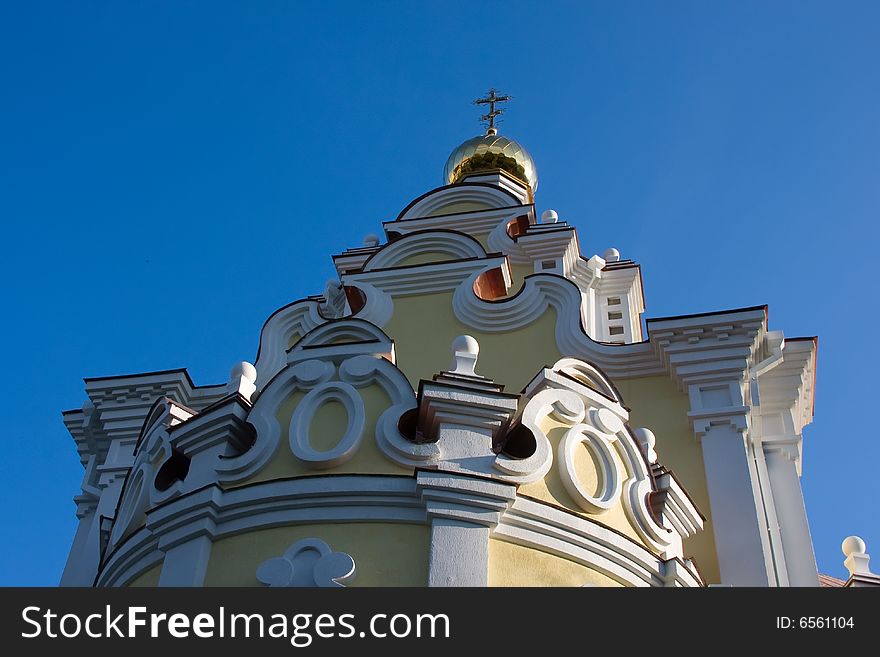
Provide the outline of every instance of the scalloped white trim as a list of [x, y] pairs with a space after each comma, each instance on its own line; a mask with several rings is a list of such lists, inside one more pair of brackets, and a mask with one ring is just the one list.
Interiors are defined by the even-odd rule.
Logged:
[[328, 320], [319, 314], [319, 303], [314, 300], [303, 300], [290, 305], [278, 311], [267, 321], [261, 332], [257, 359], [255, 365], [257, 372], [257, 390], [260, 391], [286, 364], [286, 354], [293, 335], [303, 336]]
[[430, 216], [437, 213], [445, 207], [455, 204], [470, 202], [486, 204], [490, 208], [502, 208], [511, 206], [519, 200], [512, 192], [487, 184], [460, 183], [452, 186], [439, 188], [429, 193], [412, 206], [408, 208], [406, 212], [398, 217], [398, 221]]
[[408, 258], [427, 253], [435, 253], [447, 256], [449, 260], [486, 257], [486, 254], [481, 244], [474, 238], [464, 233], [445, 230], [433, 231], [411, 233], [393, 242], [387, 244], [366, 262], [364, 268], [366, 272], [381, 269], [395, 267]]

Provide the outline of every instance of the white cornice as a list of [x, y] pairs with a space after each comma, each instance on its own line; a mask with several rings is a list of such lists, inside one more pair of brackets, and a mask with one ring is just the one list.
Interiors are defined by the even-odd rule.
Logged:
[[710, 381], [744, 381], [750, 366], [754, 363], [766, 331], [764, 308], [755, 308], [700, 315], [647, 320], [650, 342], [658, 355], [683, 391], [692, 383]]
[[403, 477], [351, 475], [278, 480], [227, 490], [214, 486], [203, 488], [147, 512], [146, 525], [125, 539], [103, 562], [96, 584], [100, 586], [120, 586], [162, 561], [164, 553], [204, 535], [214, 541], [241, 533], [275, 526], [337, 522], [382, 522], [429, 525], [432, 515], [459, 517], [491, 527], [495, 538], [561, 556], [595, 569], [628, 586], [701, 586], [699, 578], [687, 568], [669, 569], [670, 560], [661, 559], [632, 540], [598, 523], [530, 499], [513, 496], [513, 488], [500, 483], [436, 472]]
[[815, 339], [790, 339], [785, 341], [783, 352], [783, 362], [777, 367], [760, 377], [760, 406], [763, 414], [789, 412], [793, 423], [792, 430], [793, 434], [800, 434], [804, 426], [812, 422], [814, 401], [814, 383], [817, 351]]

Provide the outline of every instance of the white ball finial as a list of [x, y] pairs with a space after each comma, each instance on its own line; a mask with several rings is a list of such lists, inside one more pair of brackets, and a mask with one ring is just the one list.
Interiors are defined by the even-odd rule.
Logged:
[[454, 339], [452, 343], [452, 363], [450, 373], [459, 374], [470, 376], [476, 376], [475, 367], [479, 351], [479, 344], [476, 339], [468, 335], [462, 335]]
[[867, 549], [865, 541], [857, 536], [848, 536], [843, 542], [841, 548], [845, 557], [849, 557], [854, 554], [865, 554]]
[[551, 209], [548, 209], [543, 212], [541, 216], [541, 222], [547, 224], [557, 223], [559, 219], [558, 215], [556, 211]]
[[365, 247], [374, 247], [378, 246], [380, 241], [378, 235], [372, 233], [366, 234], [363, 239], [363, 243]]
[[242, 361], [235, 364], [230, 371], [230, 379], [227, 385], [227, 394], [239, 394], [249, 401], [256, 390], [257, 371], [253, 364], [246, 361]]
[[607, 262], [616, 262], [620, 260], [620, 252], [616, 248], [612, 247], [605, 251], [604, 256], [604, 260]]
[[634, 430], [634, 434], [647, 457], [649, 463], [655, 463], [658, 457], [655, 450], [656, 438], [652, 431], [643, 427]]
[[246, 361], [242, 361], [235, 364], [230, 371], [230, 379], [242, 378], [252, 383], [256, 382], [257, 372], [253, 364]]
[[852, 577], [860, 576], [877, 577], [870, 569], [870, 555], [867, 554], [867, 547], [865, 541], [861, 538], [857, 536], [848, 536], [841, 545], [842, 551], [845, 556], [844, 564]]

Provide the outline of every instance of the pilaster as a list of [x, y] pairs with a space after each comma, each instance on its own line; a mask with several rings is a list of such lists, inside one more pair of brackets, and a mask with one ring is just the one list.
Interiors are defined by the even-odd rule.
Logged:
[[516, 486], [484, 479], [440, 472], [418, 472], [417, 487], [425, 504], [431, 529], [428, 586], [488, 586], [489, 534], [516, 498]]

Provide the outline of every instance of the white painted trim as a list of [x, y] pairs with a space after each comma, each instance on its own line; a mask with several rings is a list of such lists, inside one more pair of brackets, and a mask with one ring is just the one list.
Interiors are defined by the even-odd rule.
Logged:
[[[608, 385], [606, 376], [591, 365], [563, 358], [552, 367], [544, 369], [526, 388], [526, 402], [521, 421], [533, 432], [540, 450], [549, 449], [549, 440], [540, 427], [541, 419], [549, 413], [570, 429], [558, 447], [559, 471], [564, 484], [577, 503], [587, 512], [602, 512], [620, 500], [627, 517], [641, 538], [666, 558], [683, 558], [681, 537], [673, 523], [667, 527], [658, 525], [648, 505], [648, 497], [654, 490], [649, 466], [634, 436], [626, 425], [628, 414], [619, 401], [593, 389], [588, 383], [605, 391]], [[596, 500], [580, 487], [573, 461], [573, 451], [584, 434], [603, 461], [604, 492]], [[560, 373], [576, 372], [577, 376], [573, 380], [570, 374], [562, 377]]]
[[[345, 587], [344, 583], [353, 579], [356, 573], [355, 562], [349, 554], [342, 552], [334, 552], [325, 541], [314, 537], [299, 540], [292, 544], [281, 556], [264, 561], [256, 570], [256, 578], [265, 585], [271, 587], [309, 587], [336, 588]], [[317, 560], [301, 556], [316, 552], [320, 556]]]
[[447, 230], [424, 231], [409, 233], [398, 239], [385, 245], [364, 264], [364, 272], [382, 269], [398, 267], [404, 260], [419, 255], [428, 253], [445, 255], [447, 260], [452, 260], [478, 258], [484, 258], [486, 253], [481, 244], [474, 238], [464, 233]]
[[268, 319], [261, 332], [257, 359], [255, 365], [257, 372], [257, 388], [259, 392], [285, 366], [287, 350], [294, 335], [303, 336], [318, 326], [328, 321], [319, 313], [319, 301], [308, 299], [293, 303], [279, 310]]
[[[516, 496], [513, 485], [443, 472], [423, 472], [414, 477], [350, 475], [309, 477], [265, 482], [226, 490], [215, 485], [184, 495], [148, 512], [146, 525], [126, 538], [106, 559], [96, 583], [99, 587], [124, 585], [162, 560], [163, 554], [202, 536], [214, 541], [246, 532], [289, 525], [352, 522], [382, 522], [428, 525], [432, 518], [487, 528], [497, 538], [567, 558], [595, 569], [626, 585], [663, 585], [667, 562], [636, 543], [598, 523], [533, 500]], [[197, 562], [190, 565], [196, 570], [206, 567], [207, 556], [203, 550]], [[697, 581], [680, 574], [681, 585], [700, 585]], [[453, 550], [448, 556], [454, 560], [458, 554]]]
[[321, 476], [273, 481], [226, 490], [215, 485], [196, 491], [148, 512], [146, 525], [126, 538], [106, 559], [97, 582], [97, 586], [113, 586], [125, 584], [161, 560], [160, 543], [172, 547], [202, 535], [209, 536], [212, 541], [253, 530], [280, 526], [329, 522], [393, 522], [425, 524], [428, 520], [413, 477], [347, 475], [343, 476]]
[[504, 190], [491, 184], [462, 183], [438, 188], [430, 192], [408, 208], [396, 220], [402, 221], [428, 217], [436, 214], [445, 207], [455, 204], [470, 202], [484, 204], [491, 208], [508, 208], [518, 200], [511, 191]]
[[458, 213], [451, 215], [437, 215], [404, 220], [398, 220], [383, 222], [383, 227], [386, 233], [394, 232], [403, 235], [421, 230], [440, 229], [448, 229], [453, 222], [456, 230], [474, 236], [488, 235], [500, 224], [506, 225], [515, 218], [524, 214], [530, 215], [530, 222], [534, 223], [534, 204], [525, 206], [517, 205]]
[[[587, 512], [600, 513], [608, 510], [618, 503], [622, 487], [621, 474], [615, 457], [613, 443], [617, 436], [602, 434], [589, 424], [577, 424], [569, 429], [559, 443], [557, 454], [559, 462], [558, 470], [565, 488], [578, 505]], [[585, 489], [579, 479], [575, 466], [575, 452], [582, 444], [592, 452], [599, 467], [600, 488], [598, 495], [594, 495]]]
[[[627, 586], [662, 586], [668, 560], [659, 558], [640, 545], [598, 523], [524, 497], [518, 497], [493, 531], [492, 537], [559, 556], [591, 568]], [[695, 578], [682, 577], [682, 585], [700, 585]]]
[[[288, 434], [290, 448], [294, 455], [308, 467], [315, 469], [334, 468], [351, 459], [359, 448], [364, 436], [366, 414], [363, 399], [349, 383], [335, 381], [329, 381], [320, 384], [308, 392], [293, 411]], [[336, 445], [330, 449], [322, 451], [315, 450], [311, 444], [311, 425], [317, 412], [323, 405], [335, 401], [343, 406], [347, 417], [346, 429]]]
[[217, 471], [220, 482], [232, 483], [243, 481], [254, 475], [269, 463], [277, 452], [282, 432], [282, 428], [275, 415], [279, 406], [296, 391], [306, 391], [330, 379], [334, 374], [336, 369], [332, 362], [309, 360], [288, 366], [273, 379], [262, 391], [248, 416], [248, 422], [256, 429], [256, 440], [248, 450], [239, 456], [224, 460], [217, 465]]

